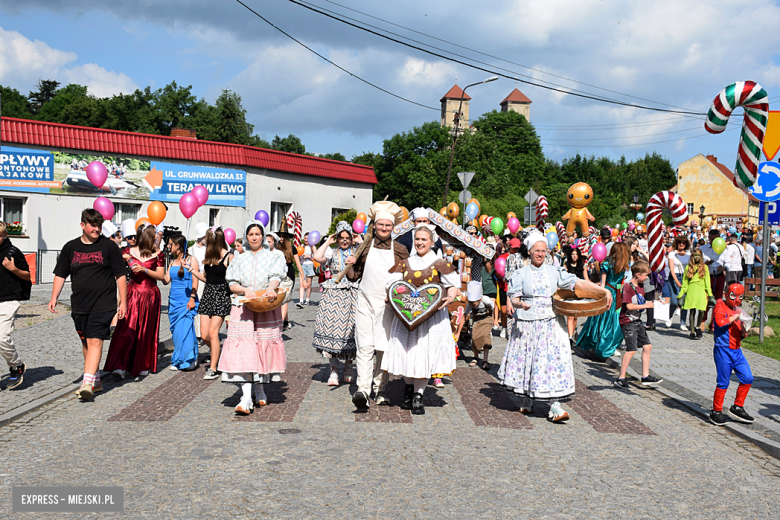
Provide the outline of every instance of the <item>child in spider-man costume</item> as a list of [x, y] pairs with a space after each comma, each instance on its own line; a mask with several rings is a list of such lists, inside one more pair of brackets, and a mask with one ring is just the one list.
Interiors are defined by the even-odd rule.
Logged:
[[741, 342], [747, 333], [745, 325], [740, 318], [741, 314], [740, 307], [745, 290], [741, 284], [735, 283], [729, 286], [722, 299], [717, 302], [713, 313], [714, 329], [714, 357], [717, 373], [717, 382], [710, 421], [719, 426], [726, 424], [726, 418], [722, 411], [724, 398], [728, 388], [732, 371], [736, 373], [740, 383], [738, 387], [734, 405], [727, 410], [728, 415], [738, 422], [751, 423], [755, 420], [743, 408], [746, 397], [753, 382], [753, 376], [749, 365], [741, 349]]

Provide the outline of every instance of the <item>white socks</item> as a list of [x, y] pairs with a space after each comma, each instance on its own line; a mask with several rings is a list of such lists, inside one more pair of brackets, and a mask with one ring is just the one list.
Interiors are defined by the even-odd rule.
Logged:
[[428, 381], [427, 379], [414, 379], [414, 391], [419, 394], [421, 395], [423, 394]]
[[242, 397], [240, 403], [242, 407], [248, 403], [252, 403], [252, 383], [242, 383], [240, 385], [242, 392]]

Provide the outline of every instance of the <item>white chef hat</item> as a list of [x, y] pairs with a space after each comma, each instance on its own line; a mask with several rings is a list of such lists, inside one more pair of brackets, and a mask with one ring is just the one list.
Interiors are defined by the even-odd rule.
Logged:
[[194, 229], [195, 236], [194, 238], [196, 241], [206, 236], [206, 234], [209, 228], [208, 224], [204, 222], [199, 222]]
[[418, 207], [413, 210], [410, 215], [412, 220], [419, 218], [430, 218], [427, 209], [423, 207]]
[[123, 237], [136, 236], [135, 219], [127, 219], [122, 221], [121, 225]]
[[469, 301], [478, 301], [482, 299], [483, 293], [482, 283], [478, 281], [470, 281], [467, 285], [467, 297]]
[[111, 238], [118, 230], [117, 226], [113, 222], [108, 220], [104, 220], [102, 227], [102, 234], [107, 238]]
[[544, 242], [547, 246], [547, 241], [544, 235], [537, 231], [530, 231], [524, 241], [526, 247], [530, 252], [530, 250], [534, 244], [540, 241]]
[[389, 201], [382, 201], [374, 203], [369, 209], [367, 217], [376, 222], [382, 219], [391, 221], [394, 226], [400, 223], [402, 219], [403, 212], [396, 203]]

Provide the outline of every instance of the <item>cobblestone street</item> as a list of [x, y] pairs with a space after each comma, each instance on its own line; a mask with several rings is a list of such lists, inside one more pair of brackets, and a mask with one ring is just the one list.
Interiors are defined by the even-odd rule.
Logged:
[[[316, 305], [300, 310], [291, 305], [292, 330], [285, 333], [289, 366], [282, 383], [270, 386], [269, 405], [239, 419], [232, 412], [239, 399], [238, 387], [202, 379], [203, 371], [177, 372], [167, 370], [169, 354], [160, 359], [160, 372], [138, 380], [111, 381], [93, 402], [81, 402], [69, 393], [4, 425], [0, 439], [6, 463], [1, 475], [0, 517], [10, 518], [12, 486], [124, 486], [125, 518], [716, 518], [776, 518], [780, 461], [726, 429], [713, 426], [705, 418], [658, 391], [636, 387], [627, 393], [613, 388], [614, 368], [575, 355], [577, 395], [564, 405], [572, 419], [565, 424], [547, 422], [547, 407], [539, 404], [530, 417], [517, 413], [517, 401], [498, 385], [495, 376], [506, 342], [495, 337], [491, 372], [469, 367], [462, 361], [443, 389], [426, 388], [426, 415], [414, 416], [398, 407], [403, 389], [403, 381], [392, 379], [387, 390], [393, 406], [355, 413], [350, 397], [356, 386], [327, 387], [327, 366], [310, 346]], [[31, 368], [45, 366], [55, 374], [15, 391], [1, 390], [2, 404], [40, 398], [45, 387], [59, 381], [71, 383], [80, 377], [78, 342], [70, 318], [64, 317], [15, 332], [15, 339]], [[659, 371], [669, 365], [660, 336], [652, 334]], [[750, 395], [747, 406], [755, 411], [760, 395]], [[49, 513], [19, 515], [25, 518], [54, 518]], [[765, 369], [757, 362], [753, 372], [758, 376]], [[676, 347], [695, 349], [674, 338]], [[683, 384], [684, 374], [674, 373], [677, 383]], [[702, 381], [702, 394], [713, 381]]]

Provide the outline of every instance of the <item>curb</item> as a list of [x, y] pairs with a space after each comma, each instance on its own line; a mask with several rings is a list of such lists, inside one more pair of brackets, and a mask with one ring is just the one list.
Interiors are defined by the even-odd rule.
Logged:
[[[80, 383], [76, 383], [57, 390], [48, 395], [36, 399], [20, 407], [6, 413], [0, 416], [0, 428], [1, 428], [12, 422], [17, 420], [23, 416], [44, 406], [60, 398], [73, 393], [80, 388]], [[172, 344], [172, 337], [159, 342], [158, 351], [163, 350], [163, 354], [157, 357], [162, 357], [168, 354], [167, 347]]]
[[[735, 422], [730, 422], [723, 426], [732, 433], [755, 445], [774, 458], [780, 459], [780, 443], [770, 440], [751, 430]], [[652, 388], [665, 396], [674, 400], [687, 408], [701, 415], [709, 422], [709, 411], [704, 408], [700, 405], [673, 392], [661, 386], [657, 386]], [[605, 363], [612, 368], [620, 369], [621, 363], [613, 358], [609, 358]], [[638, 374], [629, 366], [627, 373], [631, 372], [633, 377], [638, 377]]]

